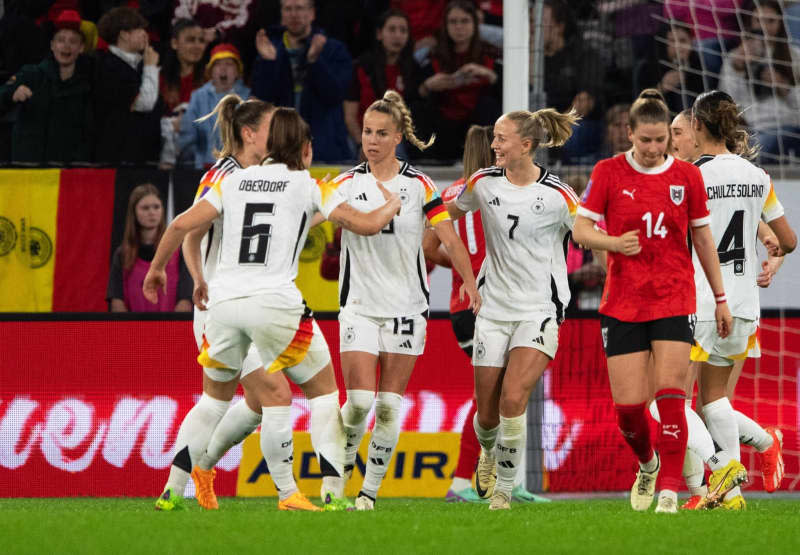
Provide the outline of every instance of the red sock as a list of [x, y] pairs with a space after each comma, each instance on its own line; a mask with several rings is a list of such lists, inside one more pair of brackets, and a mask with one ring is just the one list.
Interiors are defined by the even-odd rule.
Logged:
[[661, 470], [659, 476], [659, 490], [667, 489], [678, 492], [683, 482], [682, 472], [688, 436], [686, 418], [684, 410], [685, 394], [681, 389], [671, 388], [673, 389], [663, 389], [657, 392], [655, 398], [661, 420], [661, 424], [659, 429], [658, 450], [661, 461]]
[[480, 454], [480, 445], [474, 430], [473, 423], [473, 419], [476, 412], [476, 401], [473, 399], [472, 405], [464, 423], [461, 436], [459, 456], [456, 468], [454, 472], [454, 477], [463, 478], [470, 481], [475, 470]]
[[633, 450], [640, 463], [646, 463], [652, 460], [654, 454], [650, 438], [650, 432], [648, 423], [645, 412], [646, 408], [646, 403], [632, 405], [627, 405], [615, 404], [618, 426], [625, 440]]

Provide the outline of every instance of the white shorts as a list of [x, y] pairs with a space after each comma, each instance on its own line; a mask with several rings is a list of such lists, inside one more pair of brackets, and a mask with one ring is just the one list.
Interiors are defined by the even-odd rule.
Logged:
[[[208, 346], [204, 336], [205, 324], [207, 319], [208, 311], [200, 311], [195, 308], [193, 322], [193, 330], [199, 353], [202, 352], [204, 348]], [[248, 375], [263, 365], [255, 345], [252, 343], [248, 350], [241, 367], [240, 379]], [[216, 381], [229, 381], [232, 379], [230, 370], [226, 370], [214, 368], [204, 368], [205, 373], [212, 379]]]
[[732, 366], [736, 360], [744, 359], [748, 357], [760, 358], [760, 351], [758, 337], [758, 320], [747, 320], [734, 317], [732, 330], [728, 337], [722, 339], [717, 335], [716, 321], [700, 321], [696, 323], [694, 336], [695, 344], [692, 348], [690, 356], [692, 361], [706, 362], [715, 366]]
[[220, 302], [210, 308], [205, 327], [206, 345], [198, 357], [198, 361], [204, 368], [217, 369], [231, 374], [231, 380], [235, 375], [234, 369], [242, 368], [251, 346], [254, 345], [265, 369], [270, 373], [285, 370], [288, 377], [296, 384], [303, 384], [325, 367], [331, 360], [327, 344], [318, 325], [309, 311], [302, 306], [294, 309], [266, 306], [261, 297], [246, 297]]
[[414, 355], [418, 356], [422, 354], [424, 350], [426, 335], [427, 320], [420, 314], [393, 318], [365, 316], [355, 312], [350, 307], [346, 306], [339, 312], [340, 352], [354, 351], [367, 352], [376, 355], [382, 352]]
[[472, 361], [474, 366], [507, 367], [509, 353], [513, 348], [520, 347], [534, 348], [542, 352], [552, 359], [555, 355], [558, 347], [558, 333], [559, 327], [555, 316], [545, 315], [533, 320], [506, 322], [487, 319], [478, 314], [475, 324], [475, 332]]

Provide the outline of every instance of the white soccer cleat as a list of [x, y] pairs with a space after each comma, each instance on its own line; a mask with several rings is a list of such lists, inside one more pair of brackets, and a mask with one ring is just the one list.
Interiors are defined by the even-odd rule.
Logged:
[[656, 513], [671, 513], [673, 514], [678, 512], [678, 509], [676, 499], [670, 496], [660, 496], [658, 502], [657, 506], [655, 510]]
[[489, 508], [489, 510], [510, 510], [511, 508], [510, 499], [509, 495], [501, 491], [495, 489], [491, 497]]
[[355, 501], [355, 507], [357, 511], [369, 511], [374, 510], [374, 506], [375, 502], [373, 499], [362, 493], [360, 493]]
[[637, 511], [644, 511], [648, 510], [654, 498], [655, 494], [656, 483], [660, 468], [660, 459], [656, 453], [657, 462], [657, 466], [655, 470], [651, 472], [646, 472], [640, 468], [637, 474], [636, 479], [632, 487], [630, 499], [632, 508]]
[[489, 498], [493, 493], [496, 481], [496, 462], [494, 454], [482, 448], [476, 472], [475, 481], [475, 489], [479, 496], [484, 499]]

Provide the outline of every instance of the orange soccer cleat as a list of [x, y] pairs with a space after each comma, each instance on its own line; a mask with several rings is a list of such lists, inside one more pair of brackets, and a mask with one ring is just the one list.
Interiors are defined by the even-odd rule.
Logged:
[[279, 501], [278, 506], [278, 510], [291, 511], [323, 511], [323, 508], [313, 505], [301, 492], [297, 491], [285, 500]]
[[681, 507], [682, 510], [700, 510], [704, 509], [702, 501], [704, 500], [703, 496], [697, 495], [692, 495]]
[[199, 505], [203, 508], [209, 510], [215, 510], [219, 509], [217, 498], [215, 494], [213, 486], [216, 473], [216, 469], [204, 470], [199, 467], [194, 467], [191, 476], [195, 486], [196, 492], [196, 497]]
[[782, 432], [777, 428], [773, 427], [769, 427], [764, 430], [771, 435], [773, 439], [773, 443], [770, 448], [760, 454], [761, 458], [761, 467], [765, 491], [772, 493], [779, 487], [784, 475], [784, 464], [782, 456], [782, 445], [783, 437]]

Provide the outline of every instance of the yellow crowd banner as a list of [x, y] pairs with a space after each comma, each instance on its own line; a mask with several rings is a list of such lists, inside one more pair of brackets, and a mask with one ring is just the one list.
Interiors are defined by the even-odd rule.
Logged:
[[[450, 484], [452, 475], [456, 465], [459, 451], [460, 434], [452, 432], [431, 433], [402, 432], [388, 470], [380, 489], [381, 497], [444, 497]], [[253, 433], [243, 442], [243, 451], [237, 479], [237, 497], [278, 496], [260, 449], [260, 433]], [[300, 490], [307, 496], [318, 498], [322, 480], [320, 468], [313, 450], [308, 432], [294, 432], [294, 475]], [[344, 492], [349, 497], [357, 496], [362, 484], [368, 447], [368, 434], [360, 446], [353, 475]]]
[[14, 312], [51, 311], [53, 297], [55, 240], [57, 221], [60, 178], [60, 170], [8, 170], [0, 172], [0, 311]]
[[[325, 222], [310, 229], [306, 242], [299, 258], [298, 273], [296, 283], [308, 305], [313, 311], [338, 311], [338, 280], [325, 280], [320, 274], [320, 266], [327, 243], [333, 241], [335, 226], [329, 222]], [[315, 166], [310, 169], [311, 176], [318, 179], [332, 179], [346, 169], [338, 166]]]

